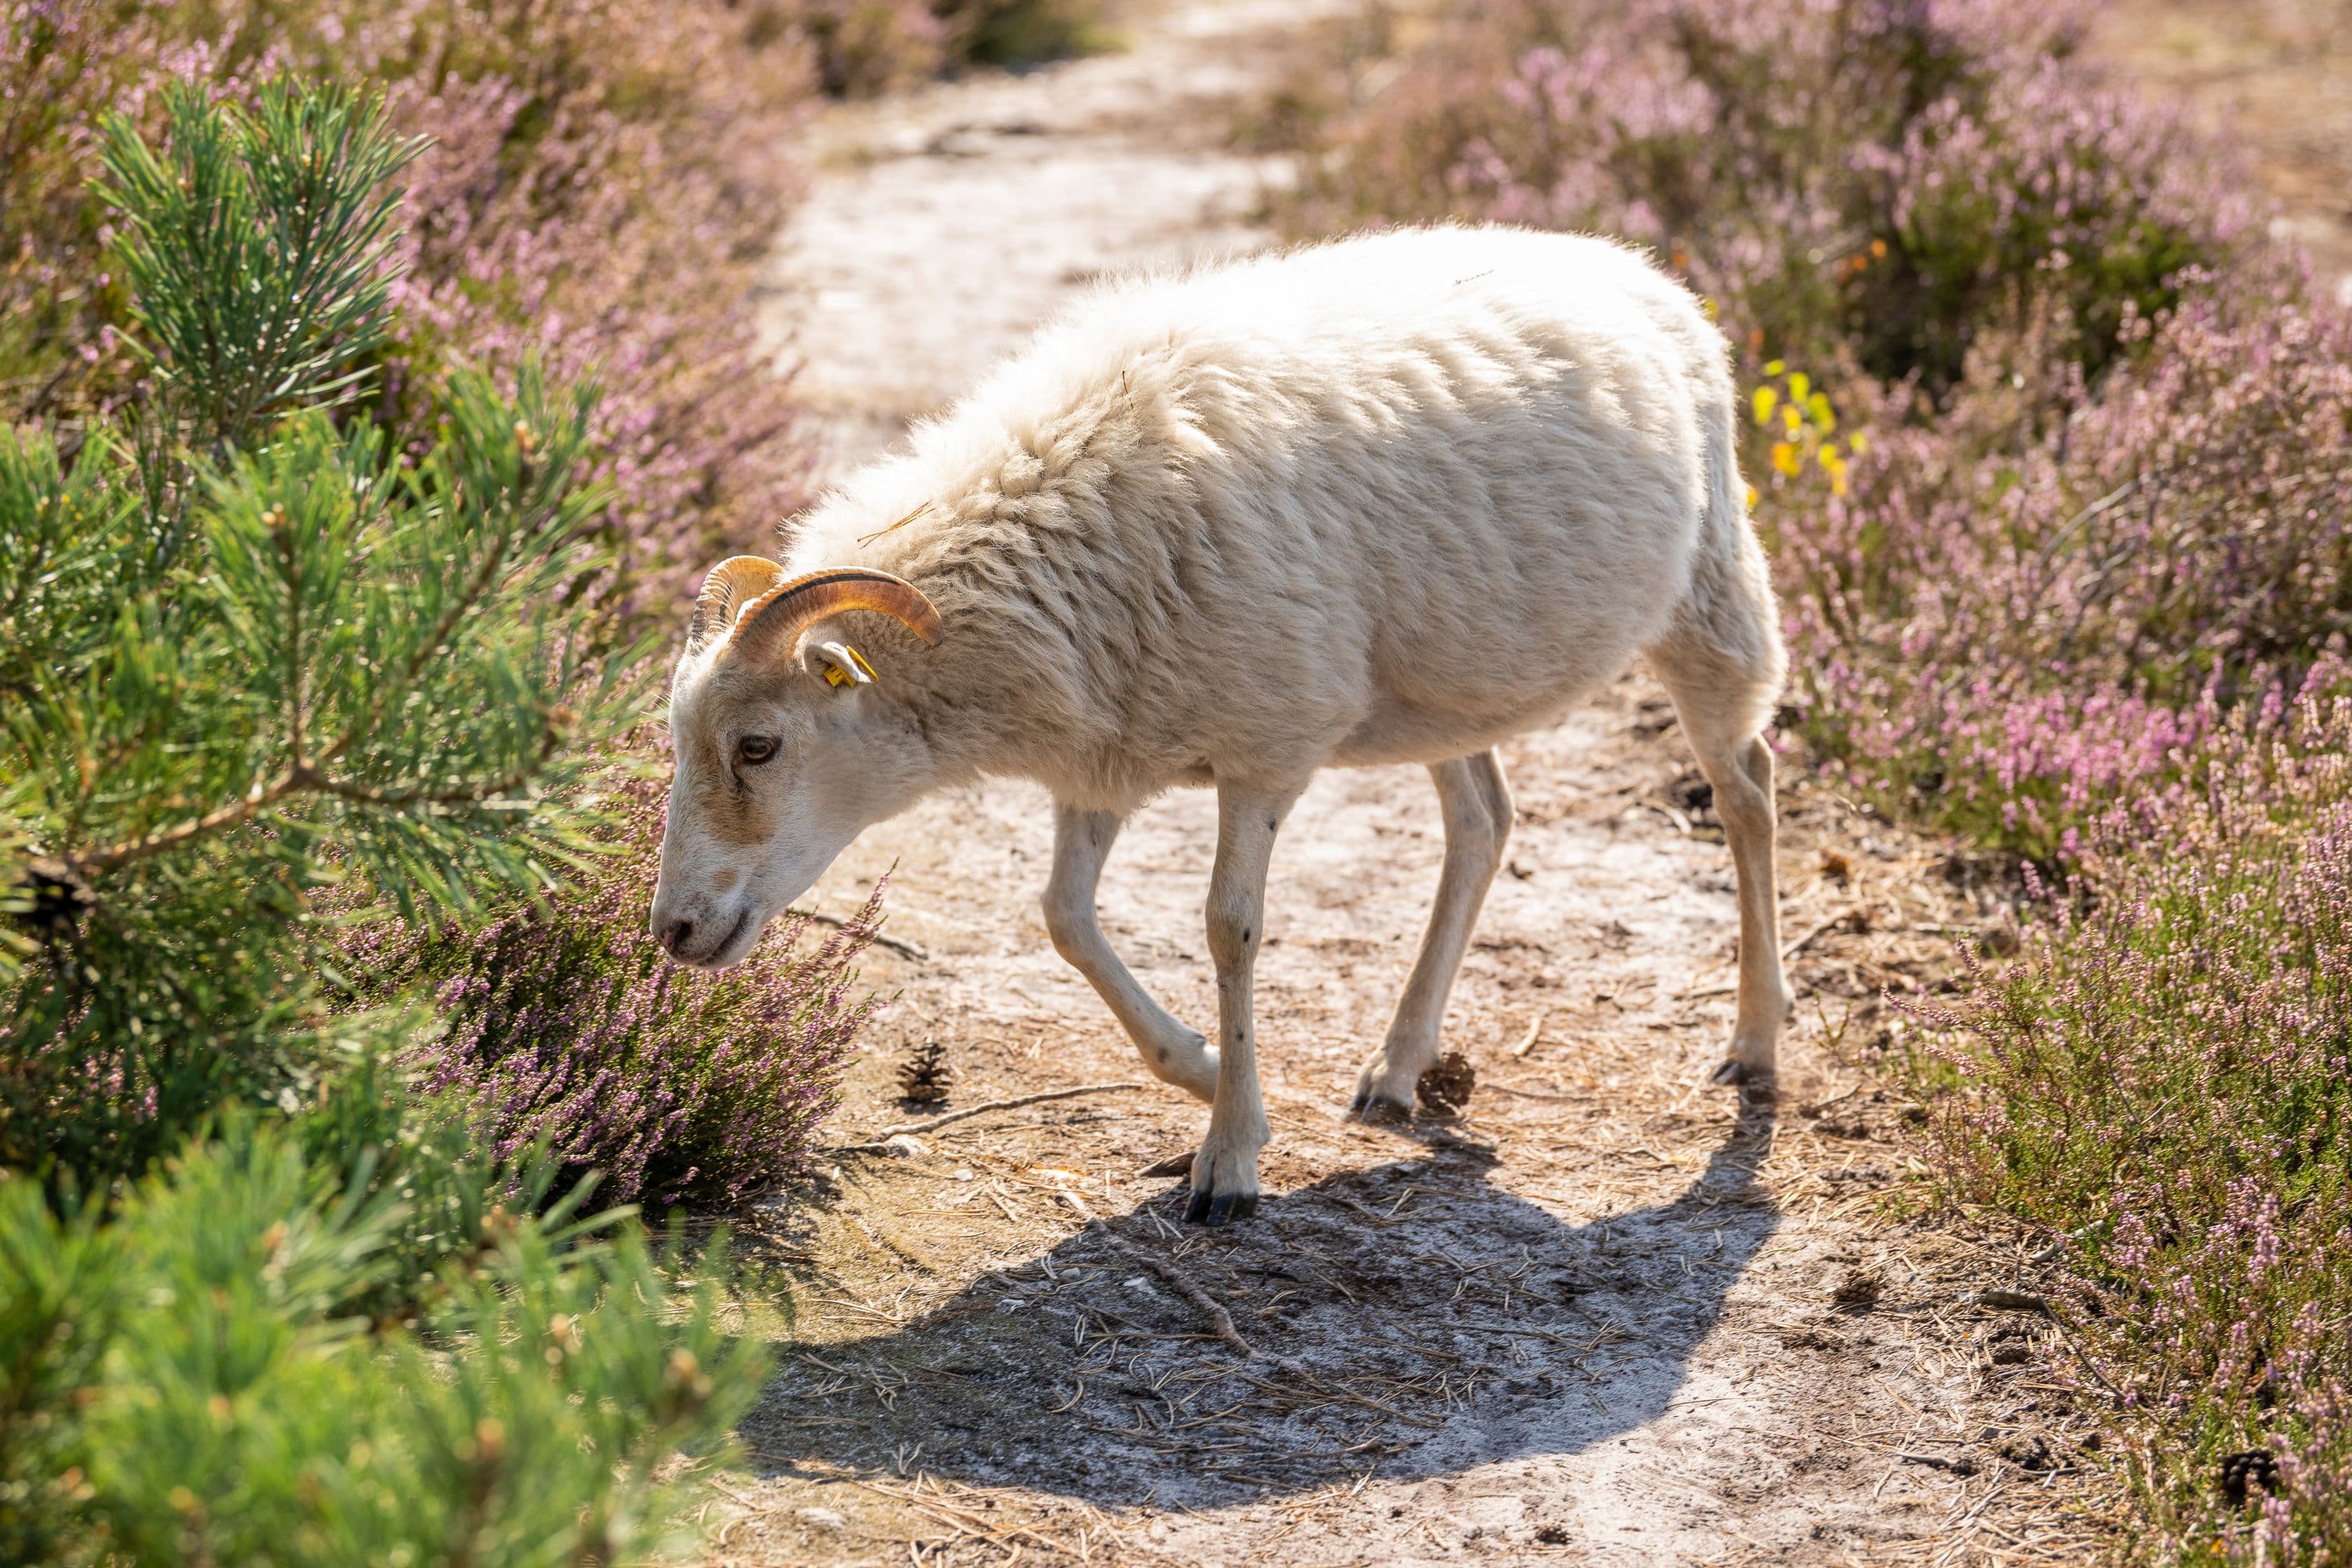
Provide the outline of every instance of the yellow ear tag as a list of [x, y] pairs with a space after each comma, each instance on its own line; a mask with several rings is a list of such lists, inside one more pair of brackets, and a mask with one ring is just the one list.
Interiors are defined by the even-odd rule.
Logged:
[[[828, 684], [836, 688], [855, 683], [855, 678], [837, 665], [828, 661], [824, 669], [824, 678]], [[878, 679], [877, 673], [858, 650], [844, 644], [844, 650], [869, 680]]]

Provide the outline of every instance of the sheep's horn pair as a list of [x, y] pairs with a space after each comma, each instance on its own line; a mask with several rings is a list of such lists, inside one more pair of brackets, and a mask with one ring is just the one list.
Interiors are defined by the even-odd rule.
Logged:
[[809, 625], [845, 610], [866, 609], [892, 616], [929, 646], [939, 642], [942, 625], [937, 610], [918, 588], [891, 574], [866, 568], [828, 568], [785, 580], [781, 567], [762, 557], [737, 556], [721, 563], [709, 574], [697, 602], [688, 634], [689, 647], [699, 648], [724, 631], [730, 643], [752, 657], [790, 652]]

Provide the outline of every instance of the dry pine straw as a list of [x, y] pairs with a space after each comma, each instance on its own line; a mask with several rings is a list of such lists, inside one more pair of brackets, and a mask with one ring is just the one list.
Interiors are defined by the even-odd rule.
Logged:
[[[1362, 1524], [1367, 1486], [1466, 1413], [1603, 1397], [1622, 1359], [1663, 1349], [1643, 1312], [1559, 1289], [1540, 1225], [1514, 1241], [1486, 1177], [1507, 1163], [1511, 1194], [1570, 1194], [1584, 1210], [1621, 1216], [1681, 1194], [1685, 1209], [1776, 1207], [1780, 1237], [1833, 1237], [1842, 1247], [1819, 1293], [1766, 1325], [1790, 1359], [1822, 1358], [1861, 1383], [1874, 1417], [1811, 1417], [1802, 1434], [1751, 1434], [1805, 1465], [1834, 1461], [1908, 1527], [1880, 1538], [1825, 1539], [1803, 1562], [2077, 1564], [2104, 1552], [2116, 1490], [2081, 1447], [2086, 1426], [2033, 1359], [2003, 1351], [2050, 1333], [2039, 1314], [1983, 1305], [1983, 1290], [2035, 1290], [2026, 1241], [1965, 1216], [1895, 1221], [1891, 1194], [1916, 1209], [1923, 1159], [1907, 1100], [1863, 1062], [1895, 1023], [1877, 996], [1948, 973], [1952, 936], [1988, 925], [1995, 901], [1939, 854], [1801, 786], [1784, 816], [1785, 927], [1818, 1092], [1747, 1119], [1643, 1056], [1657, 1027], [1679, 1027], [1729, 976], [1696, 973], [1680, 987], [1602, 986], [1590, 1008], [1559, 1005], [1466, 1029], [1484, 1073], [1466, 1118], [1394, 1131], [1335, 1123], [1327, 1107], [1270, 1097], [1278, 1141], [1266, 1167], [1282, 1221], [1210, 1234], [1173, 1224], [1181, 1196], [1138, 1173], [1193, 1138], [1198, 1113], [1162, 1090], [1129, 1094], [1127, 1081], [1003, 1096], [841, 1146], [826, 1175], [751, 1229], [800, 1276], [800, 1322], [777, 1393], [742, 1427], [758, 1481], [728, 1481], [705, 1511], [719, 1563], [1124, 1561], [1155, 1551], [1155, 1527], [1246, 1509], [1249, 1554], [1271, 1561], [1348, 1561], [1338, 1538]], [[1013, 1031], [984, 1063], [962, 1062], [967, 1087], [1034, 1085], [1034, 1037]], [[1685, 1255], [1649, 1261], [1641, 1300], [1679, 1300], [1677, 1280], [1741, 1270]], [[1502, 1556], [1576, 1559], [1578, 1542], [1538, 1535]], [[1728, 1561], [1789, 1561], [1730, 1526]], [[1683, 1192], [1713, 1162], [1732, 1175], [1726, 1191]], [[1118, 1060], [1111, 1045], [1062, 1060], [1074, 1072]], [[1464, 1550], [1423, 1518], [1418, 1550]], [[877, 1152], [898, 1132], [923, 1140], [910, 1158]], [[1030, 1461], [1052, 1470], [1031, 1487], [1011, 1480]]]

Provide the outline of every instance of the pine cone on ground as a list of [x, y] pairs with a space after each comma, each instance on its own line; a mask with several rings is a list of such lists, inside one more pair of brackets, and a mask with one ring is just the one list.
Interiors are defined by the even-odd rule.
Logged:
[[1460, 1052], [1447, 1052], [1418, 1079], [1416, 1096], [1423, 1111], [1433, 1115], [1451, 1116], [1459, 1114], [1467, 1105], [1475, 1085], [1475, 1072], [1467, 1058]]
[[954, 1075], [947, 1061], [946, 1046], [936, 1040], [927, 1040], [916, 1047], [897, 1069], [903, 1102], [915, 1105], [934, 1105], [947, 1100]]

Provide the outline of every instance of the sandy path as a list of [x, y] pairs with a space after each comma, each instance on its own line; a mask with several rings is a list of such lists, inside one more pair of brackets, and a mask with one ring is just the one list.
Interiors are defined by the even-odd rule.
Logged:
[[[1779, 1101], [1748, 1104], [1701, 1081], [1727, 1038], [1734, 915], [1727, 856], [1688, 789], [1690, 760], [1653, 684], [1634, 676], [1570, 723], [1506, 751], [1521, 820], [1448, 1020], [1481, 1079], [1465, 1119], [1372, 1131], [1338, 1115], [1404, 977], [1442, 853], [1434, 796], [1418, 769], [1326, 774], [1298, 805], [1275, 861], [1259, 1000], [1273, 1143], [1261, 1218], [1216, 1234], [1176, 1226], [1172, 1182], [1139, 1173], [1198, 1139], [1202, 1110], [1155, 1085], [978, 1117], [930, 1136], [911, 1158], [851, 1154], [769, 1216], [800, 1272], [801, 1342], [745, 1433], [755, 1479], [732, 1484], [714, 1560], [728, 1563], [1266, 1562], [1966, 1562], [2071, 1551], [2062, 1479], [2013, 1461], [2071, 1451], [1998, 1348], [2032, 1331], [2027, 1320], [1963, 1307], [1969, 1288], [2021, 1278], [1986, 1246], [1875, 1218], [1909, 1161], [1903, 1104], [1850, 1062], [1884, 1023], [1872, 998], [1979, 918], [1926, 848], [1801, 790], [1787, 801], [1784, 920], [1804, 1001]], [[1248, 216], [1280, 167], [1228, 152], [1221, 133], [1236, 99], [1269, 80], [1316, 0], [1181, 5], [1135, 29], [1129, 53], [839, 113], [818, 129], [826, 165], [780, 255], [776, 332], [796, 339], [838, 463], [868, 454], [969, 381], [1087, 277], [1264, 244]], [[1053, 953], [1035, 910], [1051, 846], [1046, 800], [1010, 784], [940, 798], [863, 838], [814, 895], [836, 911], [894, 863], [889, 930], [929, 958], [875, 953], [868, 977], [901, 992], [853, 1075], [842, 1141], [919, 1114], [895, 1104], [891, 1068], [911, 1041], [942, 1040], [959, 1074], [952, 1104], [1142, 1075], [1106, 1012]], [[1104, 884], [1106, 924], [1146, 984], [1197, 1024], [1212, 998], [1198, 912], [1212, 841], [1211, 799], [1171, 796], [1132, 823]], [[1227, 1306], [1255, 1357], [1219, 1341], [1179, 1279]]]
[[2180, 102], [2195, 124], [2235, 151], [2260, 181], [2263, 195], [2275, 205], [2272, 229], [2307, 251], [2321, 284], [2340, 300], [2352, 301], [2352, 212], [2345, 195], [2352, 185], [2352, 0], [2111, 0], [2097, 10], [2089, 40], [2092, 51], [2149, 89]]

